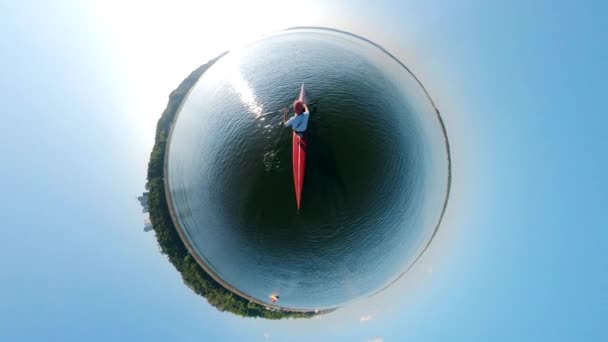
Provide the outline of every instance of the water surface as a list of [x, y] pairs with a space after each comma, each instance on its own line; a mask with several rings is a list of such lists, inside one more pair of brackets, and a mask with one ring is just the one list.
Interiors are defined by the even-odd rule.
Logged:
[[[423, 89], [406, 69], [384, 52], [366, 41], [343, 33], [316, 29], [298, 29], [272, 35], [223, 57], [203, 75], [187, 97], [176, 121], [169, 148], [168, 181], [178, 224], [204, 263], [224, 281], [248, 295], [267, 302], [271, 293], [280, 294], [279, 305], [294, 308], [330, 308], [375, 292], [394, 281], [414, 262], [431, 238], [440, 219], [448, 187], [448, 165], [446, 141], [437, 113]], [[290, 105], [297, 96], [301, 83], [305, 83], [311, 110], [306, 171], [301, 210], [296, 208], [291, 165], [291, 132], [282, 126], [280, 109]]]

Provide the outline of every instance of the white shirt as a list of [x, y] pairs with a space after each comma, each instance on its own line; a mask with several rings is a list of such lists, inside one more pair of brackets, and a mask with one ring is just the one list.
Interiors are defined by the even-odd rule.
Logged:
[[285, 127], [291, 126], [293, 130], [299, 132], [303, 132], [307, 129], [307, 125], [309, 117], [309, 113], [306, 111], [299, 115], [295, 115], [285, 122]]

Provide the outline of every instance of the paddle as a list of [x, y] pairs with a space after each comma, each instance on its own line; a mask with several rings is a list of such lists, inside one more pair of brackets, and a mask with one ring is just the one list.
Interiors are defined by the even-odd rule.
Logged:
[[[283, 111], [284, 110], [280, 110], [276, 111], [272, 111], [264, 113], [261, 114], [256, 116], [256, 118], [264, 117], [265, 116], [276, 113], [282, 113]], [[312, 101], [314, 102], [307, 103], [307, 105], [311, 106], [317, 103], [315, 102], [317, 101]], [[287, 108], [291, 109], [293, 106], [293, 104], [292, 104]]]

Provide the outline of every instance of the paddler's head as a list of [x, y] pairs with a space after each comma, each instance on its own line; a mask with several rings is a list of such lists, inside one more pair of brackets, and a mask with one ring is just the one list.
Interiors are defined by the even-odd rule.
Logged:
[[304, 110], [304, 106], [303, 101], [299, 100], [296, 100], [294, 103], [294, 110], [297, 115], [298, 115], [302, 114]]

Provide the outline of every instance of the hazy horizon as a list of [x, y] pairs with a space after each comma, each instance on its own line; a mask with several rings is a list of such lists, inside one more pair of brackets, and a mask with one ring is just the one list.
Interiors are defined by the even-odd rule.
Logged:
[[[3, 125], [1, 141], [8, 151], [0, 169], [0, 180], [5, 193], [0, 212], [5, 221], [0, 278], [0, 340], [165, 340], [342, 341], [607, 340], [608, 332], [602, 323], [608, 315], [605, 197], [608, 187], [604, 175], [607, 163], [604, 126], [608, 120], [602, 106], [608, 74], [607, 5], [601, 2], [519, 1], [502, 4], [470, 1], [424, 2], [298, 2], [277, 0], [252, 3], [243, 1], [150, 3], [146, 2], [3, 2], [1, 24]], [[440, 110], [448, 131], [452, 155], [452, 190], [444, 221], [428, 250], [408, 274], [388, 290], [316, 319], [273, 321], [241, 318], [217, 310], [185, 286], [177, 272], [160, 252], [153, 232], [143, 233], [144, 215], [136, 198], [144, 191], [147, 163], [153, 143], [155, 126], [170, 93], [192, 70], [216, 56], [266, 34], [294, 26], [324, 26], [352, 32], [376, 42], [400, 59], [419, 77]]]

